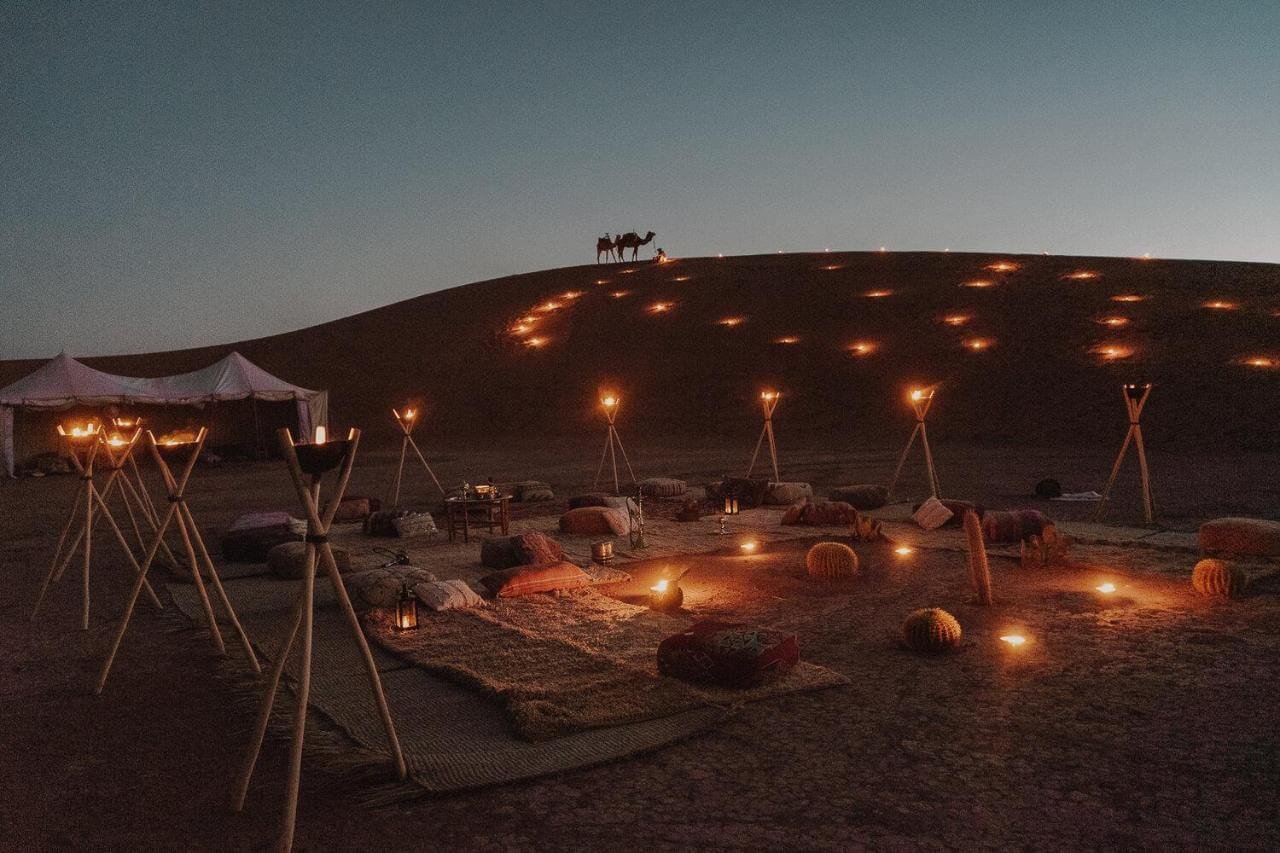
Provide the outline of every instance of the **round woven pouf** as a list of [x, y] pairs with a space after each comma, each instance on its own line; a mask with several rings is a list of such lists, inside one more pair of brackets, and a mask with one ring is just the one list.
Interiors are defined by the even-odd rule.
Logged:
[[1194, 566], [1192, 578], [1192, 586], [1200, 595], [1222, 598], [1237, 598], [1243, 594], [1248, 584], [1248, 578], [1240, 567], [1233, 563], [1217, 559], [1203, 559]]
[[960, 623], [949, 613], [939, 608], [925, 608], [913, 612], [906, 617], [901, 626], [902, 639], [905, 646], [912, 651], [923, 654], [937, 654], [959, 647], [962, 634]]
[[858, 556], [849, 546], [835, 542], [820, 542], [811, 547], [806, 555], [805, 561], [807, 574], [811, 578], [819, 580], [835, 580], [851, 577], [857, 573], [859, 568]]

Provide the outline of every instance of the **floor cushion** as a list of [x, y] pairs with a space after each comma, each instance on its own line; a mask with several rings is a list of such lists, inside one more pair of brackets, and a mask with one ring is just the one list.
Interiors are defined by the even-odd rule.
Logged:
[[511, 536], [487, 537], [482, 541], [480, 562], [483, 567], [494, 569], [505, 569], [515, 566], [557, 562], [564, 559], [564, 553], [559, 543], [544, 534], [537, 532], [530, 532]]
[[1037, 510], [1023, 509], [1019, 510], [986, 512], [982, 519], [982, 527], [984, 538], [989, 543], [1011, 543], [1025, 541], [1033, 537], [1043, 538], [1046, 528], [1052, 527], [1052, 522], [1042, 513]]
[[504, 598], [584, 587], [591, 584], [591, 578], [576, 565], [563, 561], [526, 566], [518, 566], [494, 572], [482, 577], [480, 583], [495, 597]]
[[659, 673], [686, 681], [732, 688], [747, 688], [774, 679], [790, 670], [800, 660], [796, 635], [774, 630], [712, 620], [701, 620], [683, 632], [664, 639], [658, 646], [657, 661]]
[[926, 530], [934, 530], [944, 525], [954, 517], [952, 510], [946, 507], [943, 503], [935, 497], [931, 497], [922, 503], [918, 507], [913, 513], [913, 520], [922, 528]]
[[625, 511], [609, 507], [582, 507], [567, 511], [559, 520], [559, 528], [564, 534], [581, 536], [604, 535], [622, 536], [628, 534], [630, 530], [629, 516]]
[[302, 540], [299, 525], [305, 530], [305, 523], [293, 518], [286, 512], [255, 512], [241, 515], [234, 520], [222, 538], [221, 547], [223, 558], [233, 562], [264, 562], [271, 548], [285, 542]]
[[336, 523], [345, 523], [357, 521], [362, 521], [369, 516], [374, 507], [370, 498], [362, 496], [346, 496], [337, 506], [333, 520]]
[[550, 485], [544, 482], [531, 480], [518, 482], [511, 484], [509, 491], [512, 496], [513, 501], [524, 503], [549, 501], [554, 499], [554, 494]]
[[421, 582], [413, 585], [413, 593], [426, 607], [436, 612], [485, 606], [484, 599], [463, 580], [454, 580]]
[[400, 538], [408, 538], [435, 534], [439, 531], [430, 512], [406, 512], [391, 519], [391, 524], [394, 534]]
[[[940, 503], [947, 509], [951, 511], [952, 515], [942, 526], [947, 527], [962, 527], [964, 516], [967, 511], [973, 511], [981, 521], [985, 513], [981, 506], [969, 501], [941, 498]], [[913, 514], [919, 511], [923, 504], [915, 504], [912, 510]]]
[[[267, 565], [270, 573], [279, 578], [294, 579], [303, 577], [306, 566], [306, 543], [298, 541], [291, 541], [277, 545], [270, 549], [267, 556]], [[352, 568], [349, 552], [342, 548], [331, 547], [335, 562], [340, 573], [346, 573]], [[321, 557], [317, 555], [317, 576], [327, 576]]]
[[722, 503], [726, 496], [738, 498], [740, 509], [749, 509], [761, 506], [768, 490], [769, 482], [763, 479], [758, 480], [745, 478], [724, 477], [718, 484], [708, 484], [705, 488], [709, 499]]
[[814, 496], [813, 488], [809, 483], [793, 482], [770, 483], [764, 498], [764, 503], [770, 505], [789, 505], [801, 500], [810, 499]]
[[1272, 557], [1280, 555], [1280, 522], [1242, 517], [1224, 517], [1205, 522], [1199, 527], [1199, 546], [1202, 553], [1229, 553], [1244, 556]]
[[688, 490], [687, 483], [683, 480], [671, 478], [655, 477], [643, 480], [640, 484], [641, 493], [646, 497], [661, 498], [682, 497]]
[[394, 607], [406, 587], [413, 594], [416, 585], [436, 581], [433, 573], [418, 567], [398, 565], [350, 573], [343, 576], [343, 581], [355, 609], [359, 611]]
[[582, 507], [599, 506], [610, 506], [609, 500], [612, 498], [604, 493], [588, 493], [581, 495], [573, 496], [568, 499], [568, 509], [574, 509]]
[[848, 503], [856, 509], [863, 511], [875, 509], [885, 506], [888, 501], [888, 489], [885, 485], [866, 484], [842, 486], [832, 490], [829, 495], [829, 499], [833, 501], [840, 501]]

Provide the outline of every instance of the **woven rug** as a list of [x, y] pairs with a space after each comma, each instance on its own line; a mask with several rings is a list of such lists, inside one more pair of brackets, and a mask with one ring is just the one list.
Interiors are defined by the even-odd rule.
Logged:
[[422, 668], [473, 688], [500, 701], [518, 734], [537, 741], [588, 729], [649, 720], [711, 705], [726, 708], [734, 704], [849, 683], [843, 675], [803, 661], [783, 677], [749, 690], [725, 690], [695, 686], [657, 674], [655, 649], [662, 640], [685, 629], [696, 620], [688, 614], [665, 615], [585, 589], [560, 596], [538, 595], [498, 600], [489, 608], [426, 615], [418, 632], [397, 632], [384, 614], [372, 612], [365, 619], [370, 634], [379, 644]]

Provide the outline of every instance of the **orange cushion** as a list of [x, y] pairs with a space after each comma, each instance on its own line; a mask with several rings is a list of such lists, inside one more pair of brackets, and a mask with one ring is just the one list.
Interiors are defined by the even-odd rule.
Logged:
[[563, 561], [536, 565], [520, 566], [491, 573], [482, 578], [481, 582], [489, 592], [497, 597], [511, 597], [576, 588], [591, 585], [591, 578], [574, 564]]

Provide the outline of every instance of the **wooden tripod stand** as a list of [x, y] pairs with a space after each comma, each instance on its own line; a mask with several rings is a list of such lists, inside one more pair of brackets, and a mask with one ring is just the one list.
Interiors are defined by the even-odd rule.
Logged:
[[[132, 482], [127, 472], [121, 479], [122, 486], [127, 493], [125, 505], [130, 514], [131, 522], [139, 541], [140, 553], [144, 553], [147, 549], [128, 503], [129, 495], [139, 506], [140, 513], [154, 535], [159, 526], [159, 514], [139, 469], [136, 457], [133, 453], [127, 453], [125, 459], [132, 475]], [[117, 430], [131, 430], [140, 431], [142, 424], [142, 418], [113, 418], [113, 424]], [[181, 565], [166, 543], [162, 541], [160, 547], [165, 557], [173, 567], [177, 567]]]
[[[84, 434], [74, 430], [69, 435], [60, 424], [57, 428], [84, 488], [78, 493], [61, 532], [53, 560], [39, 591], [30, 617], [34, 620], [51, 585], [59, 581], [78, 549], [82, 549], [82, 629], [89, 629], [90, 599], [90, 568], [92, 560], [93, 531], [99, 518], [105, 518], [128, 560], [139, 575], [150, 599], [157, 609], [163, 609], [161, 602], [145, 579], [130, 547], [114, 518], [106, 501], [123, 472], [124, 460], [131, 455], [142, 432], [136, 431], [120, 450], [121, 456], [116, 456], [114, 450], [102, 437], [100, 428]], [[102, 492], [94, 484], [95, 464], [100, 451], [105, 455], [108, 472]], [[83, 516], [80, 529], [70, 546], [64, 550], [70, 530], [83, 506]]]
[[388, 506], [398, 506], [402, 474], [406, 459], [407, 450], [411, 447], [419, 460], [443, 497], [447, 495], [445, 491], [412, 437], [412, 433], [417, 423], [417, 414], [414, 409], [410, 408], [405, 410], [403, 414], [395, 409], [391, 410], [402, 433], [402, 443], [397, 470], [388, 501]]
[[617, 452], [621, 453], [633, 484], [637, 482], [632, 468], [615, 426], [616, 416], [621, 403], [617, 396], [606, 396], [601, 401], [607, 421], [607, 431], [606, 440], [595, 479], [593, 483], [593, 489], [598, 485], [606, 458], [610, 459], [615, 487], [615, 494], [621, 495], [618, 468], [616, 462]]
[[917, 420], [909, 439], [900, 456], [892, 479], [888, 489], [888, 500], [892, 502], [892, 497], [908, 455], [918, 435], [922, 443], [931, 493], [936, 498], [940, 496], [940, 486], [936, 472], [927, 434], [926, 418], [934, 395], [934, 389], [916, 389], [911, 392], [909, 400]]
[[1129, 427], [1093, 517], [1093, 521], [1100, 521], [1103, 516], [1112, 490], [1131, 442], [1136, 446], [1143, 496], [1144, 519], [1148, 525], [1155, 522], [1155, 509], [1151, 490], [1149, 472], [1140, 420], [1141, 416], [1152, 390], [1152, 385], [1148, 383], [1141, 385], [1127, 384], [1122, 387], [1124, 401], [1129, 419]]
[[255, 673], [261, 672], [261, 668], [251, 643], [240, 623], [225, 591], [198, 526], [185, 499], [185, 491], [196, 462], [202, 451], [208, 432], [203, 426], [192, 443], [166, 446], [166, 452], [172, 453], [189, 448], [189, 455], [182, 467], [180, 476], [175, 478], [153, 433], [147, 431], [148, 445], [166, 488], [169, 506], [164, 516], [159, 521], [153, 542], [147, 552], [113, 639], [109, 652], [102, 668], [95, 692], [100, 695], [103, 690], [117, 652], [129, 625], [139, 594], [171, 523], [175, 521], [191, 569], [192, 579], [201, 600], [207, 624], [219, 654], [226, 655], [225, 645], [201, 574], [206, 573]]
[[[311, 674], [315, 574], [318, 562], [323, 563], [341, 608], [362, 655], [374, 697], [401, 781], [408, 775], [406, 765], [375, 662], [341, 578], [328, 539], [328, 531], [348, 484], [361, 432], [353, 428], [346, 440], [296, 445], [287, 427], [277, 432], [282, 452], [307, 519], [306, 565], [293, 612], [290, 631], [278, 653], [260, 707], [255, 730], [235, 791], [234, 809], [242, 809], [288, 657], [301, 631], [300, 665], [284, 814], [278, 848], [286, 851], [291, 848], [296, 816]], [[321, 510], [321, 482], [324, 472], [339, 468], [338, 485]]]
[[780, 482], [780, 478], [776, 448], [776, 442], [772, 424], [772, 416], [780, 399], [780, 392], [767, 391], [761, 393], [761, 404], [764, 418], [761, 432], [754, 450], [748, 470], [745, 476], [750, 478], [763, 443], [767, 437], [775, 482]]

